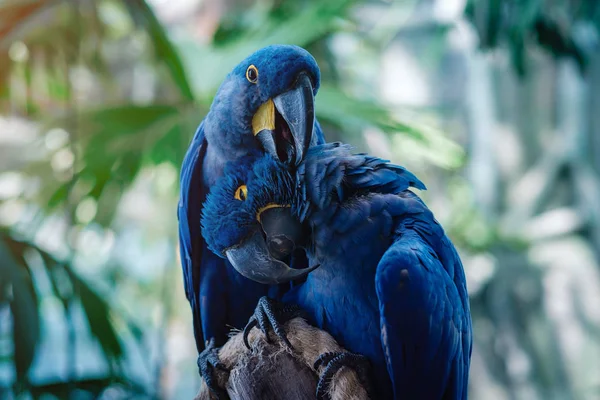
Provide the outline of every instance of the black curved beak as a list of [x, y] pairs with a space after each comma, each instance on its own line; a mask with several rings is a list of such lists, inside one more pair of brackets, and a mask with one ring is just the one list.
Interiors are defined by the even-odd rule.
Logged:
[[262, 210], [257, 216], [257, 218], [261, 224], [266, 240], [267, 246], [271, 256], [279, 260], [283, 260], [291, 255], [296, 248], [302, 245], [303, 237], [303, 227], [299, 220], [293, 216], [289, 207], [273, 205]]
[[301, 162], [310, 144], [312, 139], [315, 116], [314, 111], [314, 101], [312, 84], [308, 75], [304, 72], [299, 74], [292, 89], [268, 100], [258, 109], [253, 118], [252, 123], [253, 133], [260, 141], [264, 149], [282, 162], [287, 162], [297, 165]]
[[319, 265], [302, 269], [292, 269], [285, 263], [273, 257], [270, 253], [266, 242], [261, 232], [257, 231], [239, 245], [231, 248], [225, 251], [226, 257], [239, 273], [247, 278], [263, 284], [279, 284], [302, 278], [319, 266]]
[[285, 259], [291, 260], [292, 253], [302, 244], [304, 236], [302, 225], [298, 219], [293, 216], [290, 208], [273, 204], [265, 207], [258, 213], [257, 218], [261, 224], [263, 232], [257, 231], [240, 244], [225, 251], [226, 256], [235, 269], [245, 277], [263, 284], [278, 284], [302, 278], [320, 265], [299, 269], [294, 269], [284, 262]]

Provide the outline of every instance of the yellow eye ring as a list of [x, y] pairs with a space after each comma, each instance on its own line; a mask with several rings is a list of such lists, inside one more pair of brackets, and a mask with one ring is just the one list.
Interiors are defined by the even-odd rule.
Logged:
[[250, 65], [247, 69], [246, 73], [246, 77], [249, 82], [253, 83], [257, 83], [258, 79], [258, 70], [254, 65]]
[[234, 196], [234, 198], [241, 201], [245, 201], [247, 197], [247, 186], [245, 185], [240, 185], [236, 190]]

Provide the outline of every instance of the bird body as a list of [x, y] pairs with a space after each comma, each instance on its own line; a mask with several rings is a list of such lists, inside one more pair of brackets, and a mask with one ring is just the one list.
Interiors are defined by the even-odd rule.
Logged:
[[[201, 235], [200, 218], [205, 198], [210, 188], [224, 173], [226, 163], [235, 163], [250, 153], [268, 153], [281, 160], [296, 164], [310, 145], [324, 142], [322, 130], [314, 117], [313, 102], [319, 86], [320, 73], [314, 58], [301, 47], [284, 45], [272, 45], [259, 50], [238, 64], [222, 83], [206, 116], [199, 126], [189, 147], [182, 166], [180, 182], [181, 191], [178, 209], [180, 249], [185, 291], [193, 313], [194, 332], [198, 351], [202, 351], [209, 340], [214, 339], [218, 346], [224, 344], [231, 326], [240, 327], [246, 323], [260, 297], [276, 289], [250, 280], [235, 272], [229, 263], [211, 253]], [[259, 125], [260, 120], [271, 123]]]
[[[217, 184], [207, 199], [203, 222], [203, 234], [215, 253], [229, 258], [240, 273], [263, 282], [276, 281], [284, 269], [282, 259], [274, 260], [267, 247], [256, 243], [275, 233], [270, 231], [265, 238], [256, 232], [261, 232], [260, 210], [267, 205], [287, 209], [306, 225], [306, 241], [302, 243], [308, 258], [308, 264], [319, 267], [311, 271], [304, 282], [296, 284], [283, 298], [284, 302], [297, 304], [307, 312], [310, 321], [329, 333], [347, 350], [368, 357], [373, 367], [376, 398], [431, 399], [466, 399], [472, 339], [470, 314], [464, 271], [456, 250], [431, 212], [410, 187], [425, 189], [424, 185], [411, 173], [404, 168], [364, 154], [352, 154], [347, 146], [335, 143], [311, 147], [297, 169], [286, 172], [286, 165], [268, 159], [253, 163], [253, 169], [238, 168], [227, 182]], [[242, 202], [233, 199], [232, 193], [241, 185], [247, 186], [248, 197]]]
[[[462, 374], [468, 370], [470, 347], [470, 323], [468, 319], [468, 306], [459, 290], [447, 272], [455, 272], [457, 258], [452, 252], [452, 246], [425, 206], [409, 191], [398, 194], [370, 194], [353, 200], [334, 212], [327, 210], [316, 213], [315, 236], [328, 240], [323, 242], [316, 239], [315, 253], [309, 253], [310, 263], [320, 263], [320, 267], [311, 273], [303, 284], [295, 287], [284, 296], [284, 301], [297, 304], [307, 311], [316, 326], [328, 332], [343, 346], [350, 351], [367, 356], [372, 363], [377, 388], [381, 398], [392, 398], [395, 391], [399, 391], [397, 398], [463, 399], [466, 395], [466, 377]], [[411, 282], [403, 283], [403, 274], [409, 281], [413, 269], [420, 268], [437, 275], [441, 284], [437, 286], [438, 281], [428, 282], [413, 290], [423, 291], [422, 296], [434, 296], [438, 290], [447, 291], [443, 298], [449, 308], [456, 307], [459, 320], [456, 326], [460, 331], [451, 333], [465, 343], [462, 355], [454, 348], [452, 356], [460, 358], [461, 367], [453, 370], [453, 365], [444, 365], [444, 374], [452, 375], [464, 382], [453, 394], [443, 397], [445, 384], [438, 385], [437, 393], [432, 389], [430, 398], [422, 395], [429, 382], [433, 383], [440, 372], [429, 368], [429, 364], [419, 372], [413, 371], [419, 366], [405, 365], [402, 345], [410, 344], [438, 350], [427, 338], [432, 329], [446, 329], [443, 325], [452, 322], [443, 315], [429, 315], [436, 309], [427, 308], [417, 317], [425, 326], [411, 323], [401, 315], [408, 312], [401, 307], [424, 307], [418, 300], [402, 294], [404, 284], [408, 290]], [[406, 248], [415, 259], [414, 264], [406, 265]], [[413, 329], [425, 336], [412, 333], [402, 340], [397, 334], [409, 332]], [[414, 230], [414, 225], [422, 225], [425, 230], [420, 233]], [[437, 260], [437, 254], [450, 265], [445, 265]], [[433, 326], [423, 318], [432, 318]], [[388, 321], [387, 314], [395, 317]], [[411, 376], [421, 379], [410, 381]], [[453, 345], [448, 341], [442, 345]], [[432, 380], [424, 381], [427, 376]]]
[[460, 259], [450, 240], [425, 204], [409, 187], [426, 188], [414, 175], [402, 168], [370, 156], [351, 154], [346, 146], [331, 144], [312, 148], [298, 172], [305, 188], [296, 209], [310, 228], [312, 238], [308, 247], [309, 263], [319, 263], [320, 267], [309, 274], [306, 281], [285, 295], [284, 300], [297, 304], [307, 311], [318, 327], [327, 331], [345, 348], [368, 357], [372, 362], [377, 390], [382, 398], [466, 399], [472, 339], [470, 313], [464, 273]]

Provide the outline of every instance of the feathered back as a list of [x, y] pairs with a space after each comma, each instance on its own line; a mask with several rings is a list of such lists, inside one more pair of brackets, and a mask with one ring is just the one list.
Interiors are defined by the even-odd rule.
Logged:
[[307, 153], [305, 159], [296, 172], [298, 185], [298, 192], [296, 198], [296, 211], [300, 219], [304, 220], [314, 206], [318, 209], [324, 209], [330, 205], [332, 201], [342, 202], [353, 196], [368, 192], [375, 193], [397, 194], [411, 187], [426, 190], [425, 185], [413, 174], [401, 166], [389, 163], [389, 161], [368, 155], [364, 153], [352, 154], [352, 146], [336, 142], [311, 147]]

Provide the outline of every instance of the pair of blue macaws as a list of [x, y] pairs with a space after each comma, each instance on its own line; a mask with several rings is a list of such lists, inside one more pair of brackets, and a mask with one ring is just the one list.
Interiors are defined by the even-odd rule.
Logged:
[[456, 250], [428, 208], [409, 188], [425, 189], [423, 184], [406, 169], [364, 154], [354, 155], [345, 144], [324, 144], [323, 133], [314, 116], [314, 99], [320, 83], [319, 69], [313, 57], [300, 47], [277, 45], [263, 48], [240, 63], [224, 80], [185, 157], [181, 175], [181, 195], [179, 207], [180, 245], [186, 295], [191, 305], [201, 373], [210, 382], [210, 368], [219, 364], [216, 348], [225, 343], [230, 327], [257, 326], [267, 332], [267, 323], [285, 340], [279, 321], [294, 316], [297, 305], [312, 323], [330, 333], [350, 353], [324, 354], [319, 363], [362, 369], [366, 360], [372, 368], [373, 398], [466, 399], [472, 341], [471, 323], [464, 271]]

